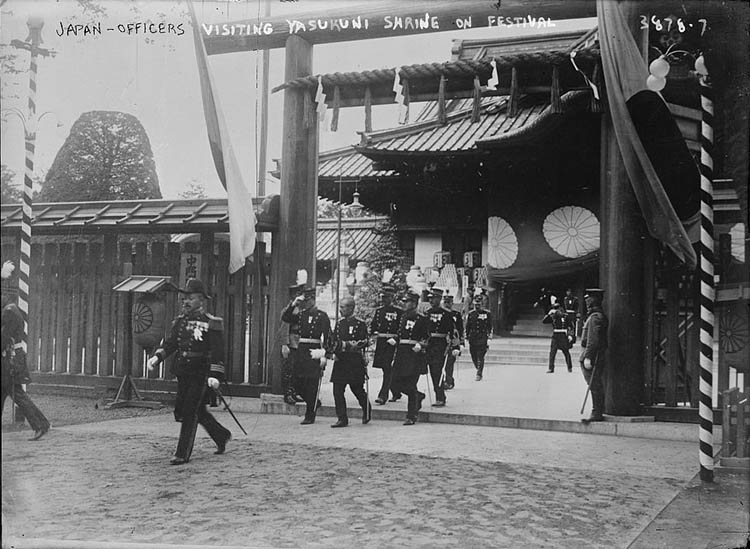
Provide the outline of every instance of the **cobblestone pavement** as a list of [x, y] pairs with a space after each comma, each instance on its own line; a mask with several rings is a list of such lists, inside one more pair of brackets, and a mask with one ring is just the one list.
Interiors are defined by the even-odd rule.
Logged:
[[192, 462], [179, 468], [168, 465], [179, 432], [169, 416], [134, 418], [55, 428], [39, 442], [27, 442], [28, 432], [5, 432], [2, 438], [2, 490], [3, 536], [73, 540], [246, 546], [251, 547], [575, 547], [627, 547], [695, 475], [696, 445], [691, 443], [485, 427], [426, 424], [404, 427], [399, 422], [379, 421], [364, 426], [354, 421], [347, 429], [329, 429], [332, 418], [322, 418], [313, 426], [300, 426], [298, 417], [239, 413], [249, 435], [242, 435], [225, 411], [216, 416], [236, 434], [224, 456], [214, 456], [212, 443], [202, 431], [198, 436]]

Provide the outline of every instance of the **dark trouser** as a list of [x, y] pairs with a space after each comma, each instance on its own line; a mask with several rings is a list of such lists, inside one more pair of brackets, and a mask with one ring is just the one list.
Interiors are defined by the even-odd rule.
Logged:
[[393, 385], [394, 389], [399, 391], [399, 393], [406, 394], [408, 398], [407, 411], [406, 418], [416, 420], [418, 416], [419, 405], [420, 401], [425, 395], [417, 390], [417, 384], [419, 379], [419, 375], [412, 375], [414, 376], [393, 377]]
[[562, 351], [564, 355], [568, 370], [572, 370], [572, 365], [571, 356], [569, 350], [569, 341], [566, 333], [554, 333], [551, 340], [549, 360], [549, 369], [554, 370], [555, 359], [558, 350]]
[[392, 365], [388, 365], [382, 367], [383, 375], [382, 382], [380, 390], [378, 394], [378, 398], [383, 401], [387, 401], [389, 392], [390, 391], [394, 399], [401, 397], [401, 393], [393, 389], [392, 383], [393, 377], [393, 369]]
[[486, 343], [482, 345], [476, 345], [470, 344], [469, 348], [470, 350], [470, 354], [478, 375], [482, 375], [485, 361], [485, 356], [488, 350], [488, 346]]
[[314, 420], [316, 416], [318, 389], [320, 377], [301, 377], [297, 379], [297, 389], [300, 395], [306, 404], [305, 419]]
[[585, 379], [591, 390], [592, 402], [592, 417], [600, 417], [604, 414], [605, 396], [603, 378], [603, 364], [596, 364], [595, 369], [588, 370], [581, 365], [581, 369]]
[[296, 380], [293, 374], [294, 368], [294, 363], [298, 350], [290, 347], [289, 355], [285, 359], [282, 355], [281, 371], [282, 369], [282, 383], [284, 395], [294, 397], [297, 393], [296, 384]]
[[33, 402], [23, 388], [21, 384], [16, 384], [8, 383], [3, 385], [2, 390], [2, 409], [4, 409], [4, 404], [7, 397], [11, 397], [22, 413], [27, 419], [31, 427], [35, 431], [49, 429], [50, 424], [47, 419], [39, 409]]
[[182, 419], [180, 434], [175, 456], [187, 460], [191, 458], [197, 426], [199, 423], [207, 432], [213, 441], [218, 445], [225, 443], [231, 435], [230, 431], [223, 427], [210, 413], [206, 408], [207, 377], [203, 375], [180, 375], [178, 379], [177, 397], [175, 404], [175, 416]]
[[446, 344], [428, 347], [427, 355], [427, 359], [429, 370], [429, 374], [431, 378], [437, 402], [446, 402], [446, 397], [445, 391], [442, 387], [441, 382], [442, 373], [446, 358], [445, 354], [446, 348]]
[[445, 363], [445, 379], [444, 384], [452, 388], [455, 384], [455, 380], [453, 376], [454, 372], [454, 368], [457, 358], [451, 354], [449, 354]]
[[345, 396], [345, 389], [348, 384], [364, 413], [365, 414], [369, 413], [370, 404], [365, 391], [363, 382], [355, 383], [333, 382], [333, 394], [336, 414], [339, 420], [343, 422], [348, 422], [346, 401]]

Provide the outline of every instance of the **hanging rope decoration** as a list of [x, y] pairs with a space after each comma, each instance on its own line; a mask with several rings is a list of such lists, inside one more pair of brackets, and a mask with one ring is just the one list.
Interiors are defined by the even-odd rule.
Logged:
[[511, 118], [517, 116], [519, 108], [519, 90], [517, 69], [514, 65], [511, 70], [511, 80], [510, 93], [507, 110], [507, 117]]
[[409, 121], [409, 110], [410, 100], [409, 79], [403, 79], [403, 92], [404, 98], [403, 103], [404, 107], [402, 113], [402, 119], [401, 124], [407, 124]]
[[479, 77], [475, 75], [473, 83], [473, 99], [471, 119], [471, 123], [476, 123], [480, 121], [481, 103], [481, 88], [480, 84]]
[[444, 125], [447, 123], [446, 100], [445, 94], [446, 92], [446, 79], [444, 75], [440, 76], [438, 95], [438, 120], [439, 124]]
[[318, 75], [318, 83], [315, 96], [316, 109], [318, 120], [321, 124], [325, 121], [326, 111], [327, 110], [326, 97], [323, 90], [322, 77]]
[[365, 89], [364, 101], [365, 117], [364, 124], [365, 128], [365, 132], [372, 132], [372, 94], [371, 89], [368, 85]]
[[405, 103], [404, 86], [401, 79], [398, 68], [394, 69], [395, 74], [392, 89], [395, 94], [395, 102], [399, 107], [399, 111], [398, 118], [399, 124], [403, 124], [405, 119], [406, 104]]
[[599, 94], [592, 94], [590, 101], [590, 111], [593, 113], [599, 113], [604, 112], [604, 99], [601, 64], [598, 61], [595, 65], [592, 76], [592, 82]]
[[550, 94], [550, 101], [551, 111], [554, 113], [562, 113], [563, 110], [560, 97], [561, 95], [560, 88], [559, 69], [559, 65], [553, 65], [552, 72], [552, 78]]
[[492, 91], [496, 90], [499, 83], [499, 78], [496, 59], [492, 58], [490, 63], [492, 70], [491, 75], [487, 82], [487, 89]]
[[341, 95], [340, 88], [337, 84], [334, 88], [333, 105], [333, 110], [331, 124], [330, 128], [332, 132], [336, 132], [338, 128], [339, 114], [341, 99]]

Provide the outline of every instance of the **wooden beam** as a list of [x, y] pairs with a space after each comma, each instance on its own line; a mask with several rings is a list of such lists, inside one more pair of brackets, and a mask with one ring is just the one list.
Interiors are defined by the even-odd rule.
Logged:
[[223, 24], [201, 24], [208, 55], [245, 51], [265, 50], [284, 47], [289, 36], [300, 37], [310, 44], [320, 44], [452, 31], [470, 28], [496, 27], [499, 35], [512, 28], [552, 28], [562, 20], [596, 16], [596, 3], [590, 0], [503, 0], [499, 1], [479, 0], [421, 0], [406, 2], [399, 0], [382, 0], [360, 5], [342, 2], [334, 9], [236, 21]]

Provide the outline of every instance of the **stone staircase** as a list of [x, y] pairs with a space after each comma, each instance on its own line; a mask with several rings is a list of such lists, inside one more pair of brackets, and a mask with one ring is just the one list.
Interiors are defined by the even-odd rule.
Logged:
[[515, 336], [519, 336], [550, 337], [552, 329], [550, 325], [542, 323], [542, 319], [547, 311], [544, 311], [540, 308], [535, 308], [531, 306], [519, 307], [517, 319], [511, 330], [511, 334]]
[[[485, 358], [486, 367], [509, 365], [537, 366], [546, 368], [548, 364], [550, 341], [549, 333], [545, 337], [523, 336], [509, 336], [505, 337], [495, 336], [490, 342], [489, 349]], [[467, 344], [459, 359], [461, 368], [473, 366]], [[559, 353], [555, 364], [564, 366], [564, 357]]]

